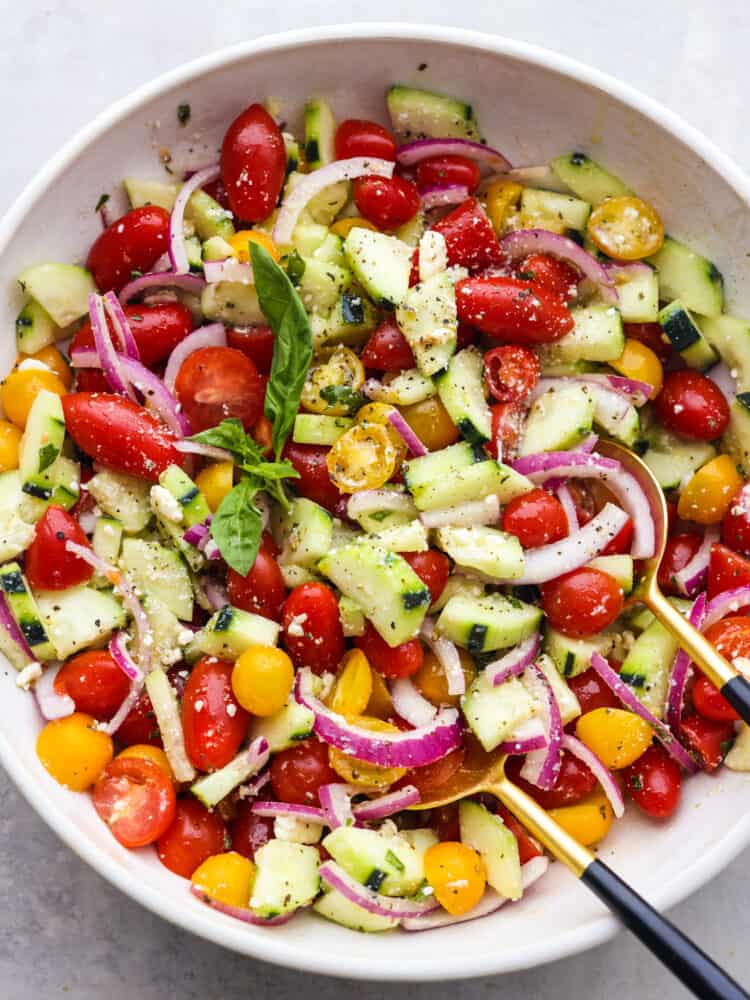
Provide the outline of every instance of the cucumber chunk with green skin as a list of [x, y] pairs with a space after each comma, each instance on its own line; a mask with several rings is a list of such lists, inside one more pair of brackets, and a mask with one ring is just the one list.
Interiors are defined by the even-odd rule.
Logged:
[[48, 313], [39, 303], [32, 299], [21, 310], [16, 319], [16, 344], [18, 352], [22, 354], [33, 354], [54, 343], [58, 334], [58, 328]]
[[342, 595], [339, 598], [339, 616], [343, 632], [345, 637], [361, 636], [365, 630], [365, 615], [361, 608], [352, 600]]
[[418, 634], [431, 601], [429, 590], [402, 557], [368, 540], [363, 539], [333, 550], [319, 562], [318, 569], [333, 582], [341, 592], [367, 611], [373, 626], [388, 645], [395, 647]]
[[144, 530], [148, 525], [152, 517], [149, 496], [149, 484], [135, 477], [104, 469], [86, 483], [87, 490], [106, 514], [116, 518], [121, 522], [126, 533], [135, 534]]
[[533, 484], [525, 477], [511, 468], [493, 460], [489, 460], [465, 468], [455, 473], [452, 479], [443, 478], [424, 485], [416, 486], [412, 489], [415, 505], [421, 511], [437, 510], [495, 495], [503, 505], [533, 489]]
[[160, 207], [171, 213], [179, 190], [179, 185], [133, 177], [126, 177], [123, 182], [131, 207], [136, 208], [148, 205]]
[[629, 323], [656, 322], [658, 317], [659, 309], [659, 295], [658, 276], [656, 270], [649, 268], [645, 272], [639, 268], [620, 272], [615, 275], [615, 282], [619, 298], [618, 306], [623, 322]]
[[497, 686], [492, 686], [485, 673], [480, 673], [472, 683], [468, 690], [461, 698], [461, 708], [467, 723], [485, 750], [490, 752], [510, 736], [520, 724], [530, 719], [535, 713], [535, 702], [518, 679], [513, 677]]
[[479, 141], [481, 137], [472, 106], [459, 100], [432, 92], [398, 84], [390, 87], [387, 93], [387, 105], [393, 129], [399, 139], [405, 141], [423, 138], [457, 138]]
[[400, 919], [371, 913], [351, 901], [336, 889], [331, 889], [324, 892], [313, 905], [312, 909], [318, 914], [351, 930], [366, 933], [375, 933], [390, 930], [398, 926]]
[[291, 696], [287, 704], [279, 712], [267, 717], [252, 717], [248, 736], [250, 741], [263, 736], [266, 739], [271, 753], [275, 753], [293, 746], [297, 743], [307, 739], [312, 735], [315, 718], [312, 712], [300, 704]]
[[750, 392], [739, 393], [730, 404], [730, 417], [728, 426], [722, 439], [722, 450], [730, 455], [745, 476], [750, 476]]
[[396, 310], [397, 323], [413, 352], [418, 369], [426, 376], [434, 375], [446, 368], [456, 349], [458, 324], [454, 283], [449, 274], [444, 271], [412, 287]]
[[191, 196], [185, 208], [185, 219], [193, 224], [198, 237], [203, 241], [217, 236], [228, 241], [235, 233], [235, 228], [232, 221], [232, 213], [226, 209], [202, 189], [197, 189]]
[[[101, 515], [96, 521], [92, 541], [92, 547], [95, 554], [109, 565], [114, 565], [119, 557], [123, 536], [123, 526], [117, 519]], [[111, 586], [105, 575], [97, 572], [92, 579], [92, 584], [102, 588]]]
[[214, 236], [203, 242], [202, 249], [202, 257], [204, 261], [221, 261], [234, 256], [234, 251], [231, 245], [225, 240], [220, 237]]
[[65, 436], [65, 421], [60, 397], [55, 393], [42, 389], [33, 401], [19, 449], [19, 469], [23, 480], [26, 481], [45, 472], [57, 459], [61, 452]]
[[552, 690], [553, 695], [558, 705], [563, 725], [566, 725], [582, 714], [580, 704], [576, 696], [558, 670], [556, 664], [548, 654], [544, 653], [536, 660], [537, 666], [545, 676]]
[[134, 538], [127, 538], [123, 541], [120, 563], [123, 570], [140, 593], [151, 595], [163, 603], [177, 618], [187, 621], [191, 620], [193, 615], [193, 591], [187, 567], [178, 553], [155, 542]]
[[594, 303], [584, 306], [576, 307], [571, 310], [575, 324], [572, 331], [553, 343], [539, 348], [540, 361], [545, 372], [553, 366], [586, 362], [606, 362], [616, 360], [622, 355], [625, 343], [621, 315], [615, 306], [599, 303]]
[[422, 486], [428, 486], [435, 478], [451, 477], [461, 470], [473, 465], [488, 460], [484, 450], [467, 442], [459, 442], [409, 461], [404, 466], [404, 476], [406, 484], [412, 492]]
[[353, 227], [344, 241], [344, 251], [355, 277], [375, 303], [381, 307], [390, 308], [402, 302], [408, 291], [412, 260], [412, 249], [395, 237], [360, 227]]
[[563, 451], [571, 449], [591, 433], [596, 405], [594, 395], [585, 385], [569, 385], [562, 388], [551, 388], [535, 400], [528, 415], [523, 439], [518, 453], [523, 456], [545, 451]]
[[328, 228], [320, 224], [309, 222], [301, 222], [295, 227], [292, 237], [292, 247], [304, 258], [312, 257], [316, 250], [322, 246], [329, 234]]
[[156, 518], [156, 527], [163, 540], [174, 547], [182, 556], [191, 570], [195, 573], [200, 572], [205, 566], [206, 561], [202, 552], [195, 546], [183, 540], [184, 526], [168, 519], [157, 513]]
[[405, 223], [396, 230], [394, 235], [413, 249], [417, 247], [422, 236], [425, 230], [425, 222], [424, 213], [420, 210], [409, 221]]
[[569, 678], [577, 676], [589, 669], [592, 653], [597, 652], [606, 657], [612, 649], [614, 642], [614, 636], [603, 634], [586, 639], [581, 639], [568, 636], [555, 630], [548, 625], [545, 630], [543, 648], [553, 662], [562, 676]]
[[265, 317], [261, 309], [254, 285], [228, 281], [222, 281], [206, 285], [201, 294], [201, 309], [205, 319], [220, 321], [236, 326], [249, 326], [265, 323]]
[[69, 510], [74, 506], [80, 496], [80, 467], [78, 463], [61, 454], [49, 468], [39, 475], [33, 476], [23, 482], [22, 489], [24, 496], [19, 507], [19, 514], [24, 520], [36, 523], [43, 515], [49, 506], [53, 504]]
[[325, 837], [322, 845], [339, 865], [352, 877], [369, 888], [386, 896], [410, 896], [418, 890], [423, 878], [422, 866], [418, 854], [405, 838], [397, 834], [390, 835], [379, 831], [349, 826], [340, 826]]
[[467, 800], [459, 804], [459, 820], [461, 841], [479, 854], [484, 864], [487, 877], [487, 884], [504, 897], [515, 900], [522, 896], [521, 869], [518, 842], [515, 836], [504, 823], [500, 816], [491, 813], [486, 808], [478, 803]]
[[626, 596], [632, 592], [634, 577], [633, 558], [626, 554], [617, 554], [597, 557], [588, 564], [589, 568], [596, 569], [607, 574], [617, 581]]
[[662, 718], [672, 664], [678, 648], [678, 643], [660, 622], [654, 620], [637, 638], [626, 656], [619, 673], [620, 679], [633, 689], [641, 703], [657, 718]]
[[309, 905], [320, 892], [320, 879], [318, 871], [320, 860], [318, 847], [272, 839], [255, 852], [254, 861], [256, 868], [249, 905], [252, 911], [258, 916], [269, 919]]
[[267, 618], [230, 606], [226, 605], [217, 611], [195, 637], [186, 650], [186, 656], [191, 662], [203, 655], [215, 656], [221, 659], [234, 661], [248, 648], [253, 645], [276, 646], [280, 628], [278, 624]]
[[328, 553], [331, 547], [333, 532], [333, 519], [330, 513], [318, 504], [306, 498], [298, 498], [293, 501], [289, 511], [284, 517], [282, 550], [278, 558], [279, 565], [295, 564], [311, 570]]
[[35, 265], [25, 270], [19, 275], [18, 280], [23, 290], [40, 304], [59, 327], [66, 327], [88, 313], [88, 296], [97, 291], [92, 277], [88, 270], [75, 265], [54, 263]]
[[406, 524], [400, 525], [393, 525], [373, 534], [370, 540], [392, 552], [423, 552], [428, 550], [429, 546], [427, 532], [420, 520], [416, 519]]
[[517, 599], [494, 592], [479, 598], [457, 594], [446, 603], [438, 619], [437, 631], [474, 654], [508, 648], [517, 644], [532, 634], [538, 627], [542, 617], [541, 609]]
[[716, 317], [722, 313], [724, 305], [723, 277], [713, 262], [692, 250], [684, 244], [667, 236], [661, 249], [649, 258], [648, 262], [658, 269], [660, 297], [666, 300], [680, 299], [685, 307], [703, 316]]
[[513, 579], [523, 574], [524, 564], [523, 548], [516, 536], [491, 527], [477, 525], [469, 527], [442, 527], [436, 533], [437, 546], [450, 556], [457, 566], [500, 579]]
[[[8, 606], [35, 658], [45, 660], [56, 659], [58, 653], [45, 624], [42, 613], [17, 562], [12, 562], [0, 567], [0, 587], [5, 595]], [[65, 658], [68, 654], [60, 651], [59, 658]]]
[[447, 369], [436, 376], [434, 380], [442, 403], [464, 438], [473, 443], [481, 444], [491, 437], [491, 413], [485, 397], [483, 377], [484, 368], [482, 355], [474, 348], [466, 348], [451, 357]]
[[295, 419], [292, 435], [292, 440], [296, 443], [304, 444], [331, 445], [347, 430], [354, 425], [354, 420], [350, 418], [318, 414], [299, 413]]
[[675, 300], [664, 307], [658, 314], [658, 322], [674, 348], [678, 352], [689, 367], [702, 371], [714, 364], [717, 360], [717, 354], [703, 335], [699, 326], [695, 319], [681, 301]]
[[90, 586], [79, 586], [60, 591], [38, 591], [35, 595], [42, 622], [56, 651], [56, 658], [65, 659], [77, 651], [91, 647], [101, 647], [105, 645], [114, 630], [121, 628], [125, 625], [126, 617], [121, 603], [111, 590], [98, 590]]
[[328, 314], [343, 293], [351, 286], [352, 274], [349, 269], [330, 262], [303, 257], [304, 269], [297, 285], [297, 292], [306, 310], [324, 315]]
[[746, 320], [728, 315], [714, 317], [700, 316], [699, 322], [702, 333], [732, 371], [737, 380], [737, 388], [740, 393], [750, 390], [750, 323]]
[[617, 177], [611, 174], [595, 161], [582, 152], [572, 152], [551, 160], [551, 168], [557, 176], [578, 198], [595, 205], [608, 198], [632, 194], [629, 188]]
[[335, 152], [334, 143], [336, 127], [336, 123], [330, 107], [326, 101], [321, 99], [312, 99], [305, 105], [304, 116], [305, 142], [304, 144], [305, 160], [310, 170], [314, 170], [335, 160]]
[[364, 343], [377, 326], [379, 321], [379, 313], [373, 304], [357, 289], [351, 288], [339, 298], [323, 324], [322, 341], [327, 345], [343, 344], [356, 346]]
[[169, 492], [180, 505], [183, 515], [183, 523], [187, 527], [203, 522], [210, 516], [211, 512], [205, 497], [201, 492], [194, 481], [177, 465], [171, 465], [159, 475], [159, 484]]
[[365, 531], [371, 534], [376, 534], [388, 528], [407, 525], [417, 517], [417, 509], [412, 500], [407, 494], [398, 493], [397, 509], [391, 509], [383, 500], [383, 507], [366, 513], [357, 513], [355, 519]]
[[523, 188], [520, 205], [522, 220], [526, 228], [548, 229], [554, 232], [560, 232], [571, 229], [581, 232], [585, 230], [591, 210], [590, 204], [578, 198], [556, 192], [530, 188]]
[[716, 456], [716, 448], [707, 442], [689, 441], [679, 438], [661, 427], [655, 433], [650, 435], [650, 444], [643, 456], [644, 461], [655, 475], [662, 489], [667, 490], [675, 489], [701, 467]]
[[208, 809], [212, 809], [228, 795], [239, 785], [254, 775], [258, 770], [256, 761], [250, 760], [247, 749], [243, 749], [234, 759], [219, 769], [209, 774], [205, 774], [192, 784], [189, 791]]

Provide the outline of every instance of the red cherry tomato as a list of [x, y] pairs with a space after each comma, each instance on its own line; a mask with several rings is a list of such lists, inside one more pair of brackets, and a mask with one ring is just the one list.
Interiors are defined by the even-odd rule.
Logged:
[[540, 363], [536, 355], [529, 349], [520, 345], [509, 344], [493, 348], [484, 355], [484, 377], [491, 394], [499, 402], [517, 402], [525, 399], [535, 387], [540, 375]]
[[356, 157], [371, 157], [392, 161], [396, 160], [396, 146], [395, 139], [389, 131], [377, 123], [366, 120], [356, 119], [346, 119], [338, 125], [335, 136], [335, 151], [336, 159], [340, 160]]
[[371, 335], [363, 349], [360, 358], [363, 365], [367, 368], [379, 371], [397, 372], [415, 367], [415, 361], [413, 353], [404, 335], [393, 320], [385, 320], [380, 325]]
[[[597, 512], [597, 506], [591, 492], [584, 483], [579, 482], [577, 483], [573, 482], [568, 484], [568, 489], [572, 496], [579, 525], [581, 527], [591, 521]], [[619, 536], [615, 536], [614, 541]]]
[[259, 222], [267, 218], [275, 208], [286, 176], [286, 151], [282, 134], [275, 122], [262, 105], [253, 104], [240, 114], [229, 127], [223, 140], [221, 152], [221, 176], [232, 212], [241, 220], [251, 223]]
[[507, 775], [545, 809], [551, 809], [573, 804], [588, 795], [597, 785], [596, 779], [587, 766], [567, 751], [563, 749], [561, 757], [561, 767], [556, 786], [550, 790], [542, 790], [521, 778], [520, 773], [523, 763], [523, 757], [511, 757], [506, 766]]
[[574, 323], [572, 314], [555, 294], [513, 277], [466, 278], [456, 284], [458, 319], [469, 323], [488, 336], [517, 343], [534, 344], [555, 341], [572, 330]]
[[574, 677], [568, 679], [568, 685], [575, 695], [579, 702], [582, 715], [599, 708], [621, 708], [621, 704], [611, 690], [599, 676], [593, 668], [589, 669]]
[[97, 238], [90, 249], [86, 265], [91, 273], [98, 288], [102, 291], [113, 290], [118, 292], [133, 278], [133, 272], [145, 273], [151, 270], [157, 259], [168, 250], [170, 213], [152, 204], [133, 209], [107, 227]]
[[229, 347], [240, 351], [254, 364], [259, 372], [265, 374], [270, 373], [273, 357], [275, 338], [274, 332], [269, 326], [262, 324], [249, 327], [228, 329], [227, 334], [227, 343]]
[[621, 529], [601, 552], [601, 556], [608, 555], [625, 554], [629, 552], [631, 547], [634, 530], [632, 519], [628, 519]]
[[250, 430], [262, 414], [264, 391], [255, 364], [239, 350], [223, 347], [206, 347], [193, 352], [183, 363], [178, 372], [175, 383], [175, 393], [195, 433], [213, 427], [224, 419], [233, 417], [241, 420], [246, 430]]
[[441, 842], [456, 842], [460, 841], [460, 827], [457, 803], [451, 803], [432, 810], [430, 823]]
[[341, 498], [339, 490], [330, 479], [326, 458], [329, 448], [315, 445], [303, 445], [288, 441], [283, 450], [283, 457], [288, 459], [299, 475], [297, 479], [291, 480], [296, 494], [310, 499], [332, 512]]
[[228, 594], [231, 604], [246, 611], [261, 615], [276, 621], [280, 621], [282, 608], [287, 592], [282, 573], [275, 559], [268, 551], [261, 548], [251, 569], [245, 577], [233, 570], [229, 570], [227, 581]]
[[353, 193], [355, 203], [360, 215], [372, 223], [380, 230], [393, 230], [404, 224], [414, 217], [419, 210], [421, 202], [418, 190], [411, 182], [398, 176], [387, 178], [375, 175], [369, 175], [355, 180]]
[[457, 351], [461, 350], [476, 343], [478, 336], [477, 332], [471, 325], [464, 323], [458, 323], [457, 336]]
[[227, 848], [228, 834], [224, 822], [218, 813], [209, 811], [196, 798], [186, 798], [177, 800], [175, 818], [164, 834], [157, 841], [157, 851], [160, 861], [171, 871], [185, 878], [190, 878], [199, 865], [212, 855], [224, 852]]
[[621, 772], [629, 795], [642, 811], [655, 818], [664, 819], [672, 815], [679, 805], [681, 789], [681, 777], [680, 768], [661, 746], [653, 745], [646, 750], [640, 758]]
[[503, 261], [503, 256], [495, 230], [476, 198], [469, 198], [437, 222], [432, 228], [444, 236], [447, 249], [448, 263], [452, 266], [463, 266], [474, 272], [490, 267], [500, 265]]
[[[140, 353], [142, 363], [148, 367], [152, 367], [166, 360], [174, 349], [193, 329], [193, 321], [190, 311], [183, 304], [175, 302], [165, 302], [152, 305], [127, 305], [123, 307], [127, 319]], [[71, 351], [78, 349], [94, 349], [95, 344], [91, 324], [87, 321], [76, 333], [71, 342]], [[78, 373], [79, 385], [83, 374], [93, 374], [103, 377], [100, 371], [83, 369]], [[107, 391], [105, 378], [104, 384]]]
[[732, 661], [739, 657], [750, 658], [750, 618], [739, 615], [733, 615], [715, 623], [706, 630], [705, 636], [726, 659]]
[[412, 785], [418, 789], [423, 800], [428, 800], [456, 774], [463, 762], [465, 751], [463, 747], [459, 746], [440, 759], [428, 765], [411, 769], [408, 773], [393, 786], [393, 790]]
[[516, 403], [501, 403], [491, 407], [491, 441], [487, 443], [486, 448], [493, 457], [498, 458], [498, 443], [500, 444], [502, 455], [514, 449], [520, 437], [524, 424], [524, 410]]
[[[708, 578], [707, 595], [710, 599], [725, 591], [744, 586], [750, 585], [750, 561], [738, 555], [724, 545], [717, 543], [711, 546]], [[747, 607], [741, 611], [747, 614]]]
[[68, 551], [66, 546], [69, 541], [90, 550], [89, 542], [77, 521], [60, 506], [50, 505], [36, 526], [35, 536], [25, 555], [25, 573], [32, 588], [43, 590], [62, 590], [88, 581], [93, 575], [93, 567], [80, 557]]
[[81, 450], [106, 467], [156, 482], [160, 474], [171, 464], [182, 465], [183, 457], [174, 446], [175, 438], [171, 431], [144, 408], [117, 395], [90, 393], [75, 393], [63, 396], [62, 401], [67, 431]]
[[127, 695], [130, 687], [129, 680], [118, 666], [109, 652], [105, 650], [96, 650], [77, 654], [65, 663], [56, 675], [54, 686], [56, 693], [71, 696], [77, 711], [88, 714], [101, 721], [109, 720], [115, 713]]
[[232, 690], [231, 679], [233, 664], [217, 660], [212, 657], [204, 657], [193, 667], [183, 693], [182, 704], [182, 723], [187, 755], [195, 767], [205, 772], [223, 767], [236, 755], [247, 733], [249, 715], [238, 703]]
[[481, 177], [480, 169], [476, 163], [464, 157], [450, 154], [428, 158], [418, 164], [416, 173], [418, 186], [421, 190], [436, 186], [460, 185], [466, 187], [470, 194], [474, 192], [479, 185]]
[[92, 793], [93, 804], [99, 816], [109, 827], [116, 840], [125, 847], [132, 849], [142, 847], [155, 841], [164, 834], [174, 820], [176, 809], [176, 798], [173, 783], [163, 769], [148, 759], [131, 757], [121, 757], [110, 762], [94, 786]]
[[709, 441], [720, 437], [726, 429], [729, 419], [729, 409], [725, 396], [712, 380], [691, 369], [669, 372], [665, 377], [662, 388], [654, 403], [658, 417], [669, 430], [692, 439]]
[[[146, 744], [161, 747], [162, 743], [161, 736], [149, 695], [144, 688], [133, 707], [116, 733], [116, 739], [119, 744], [125, 747], [140, 744]], [[184, 670], [177, 665], [168, 672], [168, 679], [177, 697], [181, 699], [185, 684]]]
[[497, 802], [496, 811], [510, 831], [515, 835], [518, 844], [519, 860], [522, 865], [528, 861], [543, 854], [541, 849], [527, 832], [521, 824], [505, 806]]
[[421, 552], [405, 552], [401, 554], [419, 578], [429, 589], [432, 603], [438, 600], [444, 589], [450, 573], [450, 561], [444, 554], [433, 550]]
[[700, 546], [702, 538], [695, 532], [685, 532], [671, 536], [667, 541], [664, 554], [658, 570], [657, 579], [659, 586], [665, 593], [677, 596], [682, 593], [674, 582], [674, 576], [690, 562]]
[[318, 789], [325, 784], [340, 782], [340, 778], [330, 766], [327, 746], [313, 737], [273, 756], [270, 769], [271, 777], [271, 785], [275, 798], [279, 801], [302, 804], [318, 804]]
[[740, 489], [727, 510], [722, 521], [722, 539], [725, 545], [744, 555], [750, 554], [750, 489], [747, 484]]
[[659, 323], [623, 323], [625, 338], [637, 340], [652, 350], [662, 362], [669, 360], [672, 353], [671, 344], [664, 339], [664, 335]]
[[264, 817], [252, 812], [252, 803], [244, 800], [238, 803], [236, 814], [229, 827], [231, 836], [232, 850], [254, 861], [255, 852], [274, 837], [274, 818]]
[[557, 295], [567, 303], [575, 297], [580, 277], [576, 269], [562, 260], [548, 254], [540, 253], [533, 253], [526, 257], [516, 269], [518, 277], [545, 289]]
[[719, 721], [737, 721], [741, 718], [731, 705], [722, 695], [717, 687], [708, 678], [701, 674], [697, 676], [692, 687], [691, 694], [694, 707], [698, 714], [704, 718]]
[[111, 388], [107, 379], [101, 369], [75, 369], [75, 387], [77, 392], [84, 393], [111, 393]]
[[710, 772], [716, 770], [720, 765], [731, 746], [734, 736], [734, 724], [730, 721], [717, 721], [704, 718], [696, 714], [684, 716], [680, 724], [680, 734], [683, 740], [694, 753], [699, 757], [704, 769]]
[[355, 645], [363, 651], [373, 669], [377, 670], [382, 676], [393, 679], [408, 677], [417, 672], [422, 665], [424, 656], [422, 645], [418, 639], [409, 640], [395, 647], [389, 646], [369, 621], [365, 621], [365, 632], [355, 640]]
[[216, 179], [218, 180], [203, 185], [203, 190], [208, 194], [226, 210], [231, 211], [230, 205], [226, 189], [221, 178]]
[[543, 585], [541, 589], [543, 609], [553, 627], [564, 634], [576, 637], [583, 637], [599, 633], [616, 619], [623, 609], [624, 601], [622, 588], [611, 576], [599, 570], [584, 567], [573, 571]]
[[282, 622], [285, 646], [296, 667], [308, 667], [317, 674], [336, 669], [345, 651], [344, 640], [337, 599], [332, 589], [322, 583], [306, 583], [294, 588], [283, 605]]
[[559, 500], [541, 488], [536, 488], [528, 493], [511, 500], [503, 510], [502, 519], [502, 529], [506, 532], [516, 535], [524, 548], [532, 548], [560, 540], [568, 535], [568, 522], [563, 508]]

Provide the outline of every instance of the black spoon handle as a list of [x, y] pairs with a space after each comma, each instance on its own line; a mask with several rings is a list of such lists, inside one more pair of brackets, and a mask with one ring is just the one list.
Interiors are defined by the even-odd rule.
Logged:
[[750, 722], [750, 682], [743, 676], [738, 675], [725, 683], [720, 689], [722, 694], [730, 703], [738, 713], [746, 722]]

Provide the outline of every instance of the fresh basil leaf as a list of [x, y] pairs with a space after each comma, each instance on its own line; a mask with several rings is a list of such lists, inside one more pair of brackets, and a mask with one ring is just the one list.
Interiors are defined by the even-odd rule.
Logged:
[[236, 418], [226, 418], [220, 424], [192, 436], [193, 441], [225, 449], [233, 453], [237, 461], [250, 460], [263, 460], [260, 446], [246, 434], [241, 421]]
[[279, 456], [290, 432], [299, 408], [300, 397], [312, 357], [312, 335], [307, 314], [289, 278], [273, 260], [266, 250], [252, 241], [249, 246], [257, 294], [262, 311], [275, 333], [273, 360], [265, 397], [265, 414], [272, 423], [272, 442], [275, 454]]
[[321, 389], [319, 394], [324, 401], [330, 405], [334, 405], [341, 404], [347, 406], [350, 414], [355, 412], [367, 403], [368, 399], [361, 393], [348, 386], [340, 385], [328, 385]]
[[232, 569], [244, 576], [250, 571], [256, 559], [262, 533], [262, 516], [252, 503], [259, 488], [250, 478], [243, 478], [224, 498], [213, 516], [210, 530], [223, 558]]

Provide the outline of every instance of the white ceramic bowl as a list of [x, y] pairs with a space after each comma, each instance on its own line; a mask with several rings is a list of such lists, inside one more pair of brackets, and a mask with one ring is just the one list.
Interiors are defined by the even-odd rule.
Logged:
[[[750, 181], [707, 140], [658, 105], [610, 78], [549, 52], [501, 38], [462, 31], [396, 24], [343, 26], [280, 35], [238, 45], [164, 75], [94, 120], [39, 173], [1, 224], [0, 271], [3, 289], [0, 370], [7, 371], [14, 360], [13, 321], [20, 301], [14, 278], [26, 266], [43, 261], [80, 259], [100, 228], [93, 208], [101, 192], [114, 191], [123, 175], [163, 176], [157, 154], [166, 146], [179, 168], [213, 162], [224, 128], [250, 101], [274, 96], [294, 125], [305, 97], [318, 93], [329, 98], [337, 115], [385, 119], [384, 89], [396, 80], [467, 98], [475, 105], [484, 135], [518, 164], [540, 163], [571, 148], [589, 151], [657, 206], [669, 231], [714, 259], [726, 277], [731, 310], [750, 313]], [[38, 813], [79, 855], [124, 892], [172, 922], [238, 952], [306, 970], [358, 978], [440, 980], [526, 968], [586, 949], [614, 934], [616, 923], [567, 871], [556, 865], [527, 899], [484, 920], [422, 934], [359, 935], [310, 915], [277, 929], [255, 929], [209, 910], [188, 893], [188, 884], [162, 868], [151, 849], [132, 853], [120, 847], [97, 817], [87, 796], [68, 793], [49, 777], [36, 759], [34, 744], [40, 724], [32, 698], [15, 688], [12, 668], [0, 669], [0, 760]], [[741, 774], [689, 780], [678, 816], [665, 826], [648, 823], [631, 809], [601, 850], [601, 856], [657, 906], [669, 906], [708, 881], [750, 841], [750, 780]], [[177, 125], [176, 105], [189, 101], [193, 113], [187, 129]]]

